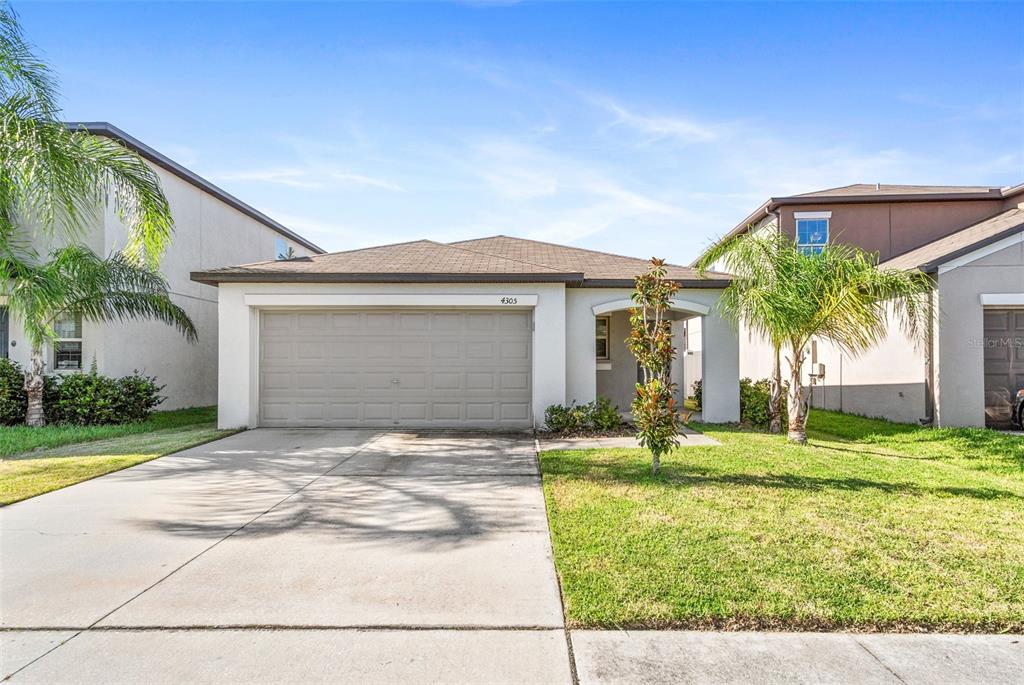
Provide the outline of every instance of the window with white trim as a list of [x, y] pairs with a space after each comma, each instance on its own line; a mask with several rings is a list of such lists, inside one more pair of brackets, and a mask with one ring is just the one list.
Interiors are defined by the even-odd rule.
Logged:
[[604, 316], [596, 317], [595, 344], [596, 359], [600, 361], [606, 361], [610, 359], [610, 345], [609, 341], [610, 337], [610, 317]]
[[82, 366], [82, 319], [79, 313], [65, 313], [58, 315], [54, 322], [54, 329], [57, 335], [53, 345], [53, 361], [52, 368], [56, 370], [80, 370]]
[[796, 241], [799, 249], [808, 254], [816, 254], [820, 253], [829, 240], [829, 223], [832, 212], [808, 212], [804, 213], [796, 212], [795, 216], [796, 226]]

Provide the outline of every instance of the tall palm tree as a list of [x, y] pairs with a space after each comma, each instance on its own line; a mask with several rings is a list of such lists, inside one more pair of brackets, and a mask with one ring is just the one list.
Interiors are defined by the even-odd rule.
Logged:
[[197, 339], [195, 326], [186, 313], [170, 299], [166, 281], [158, 274], [144, 265], [136, 264], [120, 252], [108, 258], [101, 258], [85, 247], [69, 246], [52, 251], [47, 262], [31, 263], [18, 250], [3, 250], [0, 255], [0, 294], [6, 295], [8, 308], [21, 320], [30, 349], [31, 358], [25, 385], [28, 395], [27, 425], [40, 426], [45, 422], [43, 406], [44, 370], [43, 349], [58, 337], [55, 324], [64, 313], [76, 314], [84, 321], [104, 322], [137, 319], [154, 319], [175, 327], [192, 343]]
[[90, 135], [85, 130], [71, 130], [59, 119], [56, 82], [47, 65], [34, 56], [8, 3], [0, 3], [0, 240], [12, 240], [27, 233], [31, 224], [45, 234], [71, 242], [81, 237], [98, 210], [109, 202], [126, 228], [128, 239], [124, 252], [128, 260], [156, 267], [172, 236], [174, 223], [157, 175], [142, 158], [113, 139]]
[[[930, 315], [927, 295], [932, 288], [928, 277], [922, 273], [877, 268], [877, 256], [850, 245], [831, 245], [816, 253], [799, 249], [791, 239], [777, 232], [765, 235], [747, 234], [716, 250], [718, 258], [725, 258], [727, 267], [738, 266], [740, 272], [721, 297], [720, 307], [725, 314], [767, 337], [776, 350], [785, 350], [789, 367], [788, 412], [788, 437], [791, 442], [806, 443], [806, 425], [809, 408], [803, 385], [802, 370], [808, 345], [813, 338], [828, 340], [849, 356], [858, 356], [879, 342], [888, 332], [891, 319], [895, 319], [909, 338], [919, 342], [922, 338]], [[717, 259], [705, 259], [708, 265]]]
[[[0, 295], [6, 295], [9, 311], [21, 318], [32, 351], [25, 381], [29, 402], [28, 425], [43, 425], [43, 347], [55, 339], [54, 323], [65, 311], [92, 321], [152, 318], [175, 326], [191, 341], [197, 336], [194, 325], [182, 309], [170, 302], [165, 281], [155, 270], [172, 237], [173, 219], [156, 172], [139, 156], [116, 141], [69, 128], [60, 119], [56, 82], [48, 66], [34, 55], [9, 4], [0, 1]], [[108, 204], [126, 229], [127, 241], [123, 251], [104, 260], [76, 243]], [[40, 241], [69, 245], [51, 253], [49, 262], [41, 260], [32, 244]]]

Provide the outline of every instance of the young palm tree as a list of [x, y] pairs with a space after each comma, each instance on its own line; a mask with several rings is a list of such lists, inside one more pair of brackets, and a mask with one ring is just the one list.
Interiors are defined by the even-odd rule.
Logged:
[[761, 239], [748, 239], [752, 232], [722, 241], [702, 256], [696, 265], [701, 275], [720, 263], [720, 269], [734, 276], [733, 285], [723, 293], [720, 308], [725, 315], [737, 323], [743, 322], [752, 334], [758, 334], [767, 339], [772, 348], [773, 373], [770, 382], [769, 409], [769, 431], [776, 434], [781, 433], [781, 411], [783, 390], [781, 371], [781, 350], [788, 336], [787, 322], [791, 319], [789, 298], [798, 296], [791, 287], [797, 263], [793, 242], [776, 232]]
[[806, 443], [806, 425], [809, 408], [803, 385], [802, 370], [807, 347], [813, 338], [828, 340], [850, 356], [857, 356], [876, 344], [886, 335], [891, 318], [895, 318], [909, 338], [921, 340], [929, 315], [927, 296], [931, 288], [930, 280], [923, 273], [877, 269], [877, 256], [848, 245], [828, 245], [819, 254], [801, 250], [786, 236], [774, 232], [769, 235], [748, 234], [717, 250], [719, 257], [726, 257], [727, 270], [738, 265], [740, 273], [723, 295], [719, 306], [730, 317], [765, 335], [776, 349], [786, 348], [789, 371], [788, 410], [788, 437], [791, 442]]
[[18, 251], [6, 250], [0, 254], [0, 294], [6, 295], [8, 308], [21, 320], [31, 352], [30, 368], [25, 372], [28, 403], [26, 423], [31, 426], [41, 426], [45, 423], [43, 405], [44, 371], [43, 348], [56, 340], [55, 322], [64, 312], [80, 315], [83, 321], [104, 322], [137, 319], [154, 319], [176, 327], [191, 343], [197, 339], [195, 326], [185, 312], [170, 300], [166, 282], [159, 274], [119, 253], [104, 259], [80, 245], [56, 249], [45, 263], [31, 263]]
[[27, 224], [71, 242], [80, 237], [99, 208], [109, 201], [128, 232], [125, 254], [130, 261], [156, 266], [171, 239], [173, 224], [168, 203], [161, 189], [158, 177], [142, 158], [114, 140], [69, 129], [59, 118], [56, 83], [47, 65], [34, 56], [9, 5], [0, 2], [0, 240], [11, 240], [27, 233]]

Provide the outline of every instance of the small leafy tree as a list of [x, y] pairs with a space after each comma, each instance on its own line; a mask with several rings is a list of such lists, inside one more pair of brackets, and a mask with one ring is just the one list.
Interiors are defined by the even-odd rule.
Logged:
[[632, 408], [633, 417], [637, 426], [639, 443], [652, 452], [652, 472], [659, 474], [661, 457], [678, 445], [678, 419], [676, 402], [674, 398], [675, 384], [671, 381], [670, 372], [675, 353], [672, 341], [671, 322], [668, 318], [671, 300], [678, 290], [678, 284], [666, 278], [665, 260], [654, 258], [647, 272], [637, 277], [632, 297], [635, 307], [630, 310], [631, 331], [627, 343], [628, 348], [640, 364], [644, 382], [638, 382]]

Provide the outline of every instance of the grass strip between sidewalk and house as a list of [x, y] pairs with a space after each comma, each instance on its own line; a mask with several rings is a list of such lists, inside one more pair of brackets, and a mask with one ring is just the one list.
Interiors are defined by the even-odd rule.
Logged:
[[1003, 632], [1024, 630], [1024, 438], [982, 429], [929, 429], [815, 410], [811, 415], [809, 446], [788, 445], [784, 438], [727, 426], [703, 426], [722, 446], [682, 448], [663, 459], [661, 476], [650, 475], [650, 454], [637, 448], [553, 451], [541, 453], [544, 487], [556, 562], [571, 628], [684, 628], [903, 631], [931, 630]]
[[207, 407], [155, 413], [145, 422], [110, 426], [46, 426], [41, 428], [13, 427], [0, 427], [0, 506], [9, 504], [224, 437], [238, 431], [216, 429], [216, 408]]

